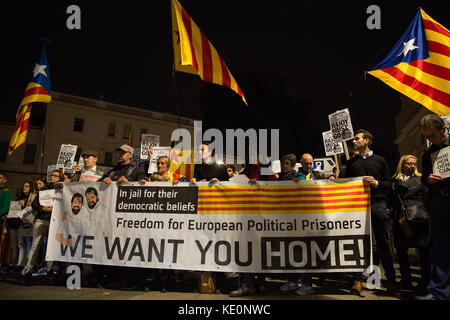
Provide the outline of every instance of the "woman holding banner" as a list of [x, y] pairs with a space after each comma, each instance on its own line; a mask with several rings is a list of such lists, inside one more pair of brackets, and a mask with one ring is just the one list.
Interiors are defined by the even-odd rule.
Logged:
[[393, 219], [393, 224], [394, 242], [400, 267], [401, 277], [400, 287], [404, 289], [412, 289], [412, 280], [409, 260], [407, 252], [409, 248], [417, 248], [420, 260], [420, 265], [421, 279], [415, 288], [418, 294], [425, 292], [431, 276], [431, 237], [429, 219], [429, 214], [425, 206], [426, 188], [421, 182], [421, 175], [417, 169], [417, 158], [412, 155], [404, 155], [399, 161], [396, 172], [393, 177], [393, 184], [394, 196], [393, 203], [395, 211]]

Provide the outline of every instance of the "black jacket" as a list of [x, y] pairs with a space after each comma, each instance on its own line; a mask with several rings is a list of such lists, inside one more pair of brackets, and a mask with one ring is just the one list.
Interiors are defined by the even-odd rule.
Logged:
[[[39, 198], [39, 193], [34, 199], [32, 203], [32, 208], [37, 212], [36, 217], [36, 219], [47, 220], [49, 221], [51, 217], [51, 212], [45, 212], [41, 209], [44, 207], [40, 205]], [[47, 185], [49, 186], [44, 186], [40, 191], [55, 189], [53, 185]]]
[[130, 164], [125, 165], [121, 165], [119, 164], [108, 172], [103, 175], [101, 179], [102, 180], [108, 177], [113, 181], [117, 181], [121, 176], [124, 176], [127, 180], [131, 182], [134, 181], [139, 181], [143, 179], [146, 179], [146, 175], [144, 170], [140, 167]]
[[229, 181], [229, 175], [228, 175], [226, 166], [223, 164], [214, 163], [212, 164], [207, 164], [201, 163], [203, 164], [196, 164], [194, 170], [194, 178], [198, 181], [205, 179], [206, 181], [210, 181], [211, 179], [216, 178], [220, 181]]

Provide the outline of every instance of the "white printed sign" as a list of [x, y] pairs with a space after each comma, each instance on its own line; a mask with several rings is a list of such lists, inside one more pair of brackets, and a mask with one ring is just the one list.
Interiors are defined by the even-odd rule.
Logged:
[[19, 214], [22, 209], [21, 210], [21, 205], [19, 201], [10, 201], [10, 205], [8, 213], [7, 218], [18, 218], [19, 216]]
[[431, 157], [433, 169], [433, 173], [441, 175], [444, 179], [450, 177], [450, 146], [445, 148], [444, 148], [431, 154]]
[[338, 110], [338, 111], [329, 115], [330, 129], [331, 127], [332, 137], [336, 142], [340, 142], [348, 140], [353, 139], [354, 135], [353, 129], [351, 121], [350, 114], [348, 108], [342, 110]]
[[140, 151], [141, 153], [140, 158], [144, 160], [148, 160], [148, 151], [149, 147], [159, 147], [160, 137], [159, 135], [146, 134], [142, 134], [141, 137], [141, 147]]
[[153, 153], [151, 157], [148, 173], [152, 173], [157, 172], [157, 161], [159, 157], [164, 156], [168, 157], [170, 160], [170, 147], [154, 147]]
[[39, 202], [41, 206], [54, 206], [55, 192], [54, 188], [49, 190], [40, 190], [39, 193]]
[[75, 159], [77, 148], [77, 146], [75, 145], [66, 144], [62, 144], [60, 150], [57, 161], [56, 166], [59, 168], [63, 168], [67, 171], [72, 171], [75, 166]]
[[330, 155], [340, 154], [344, 152], [342, 142], [338, 142], [333, 139], [333, 136], [331, 131], [326, 131], [328, 132], [322, 132], [324, 145], [326, 156], [332, 156]]
[[281, 164], [280, 160], [274, 160], [273, 162], [272, 160], [271, 167], [273, 172], [276, 173], [280, 173], [281, 171]]

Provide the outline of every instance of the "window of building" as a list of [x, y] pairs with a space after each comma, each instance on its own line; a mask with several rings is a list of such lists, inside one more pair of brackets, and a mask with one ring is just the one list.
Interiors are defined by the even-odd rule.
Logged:
[[82, 132], [83, 132], [84, 123], [84, 119], [80, 118], [75, 118], [73, 129], [73, 131]]
[[37, 145], [35, 144], [26, 144], [25, 149], [25, 151], [23, 160], [23, 164], [34, 164], [35, 162], [36, 155], [37, 149]]
[[5, 162], [7, 158], [7, 154], [9, 146], [9, 141], [0, 141], [0, 160], [1, 162]]
[[143, 134], [147, 134], [147, 128], [141, 128], [141, 136]]
[[124, 126], [123, 139], [128, 139], [130, 136], [131, 131], [131, 127], [129, 126]]
[[109, 123], [108, 130], [108, 136], [113, 137], [115, 136], [115, 123]]
[[113, 153], [111, 152], [105, 152], [105, 156], [104, 163], [106, 165], [112, 165], [112, 159]]

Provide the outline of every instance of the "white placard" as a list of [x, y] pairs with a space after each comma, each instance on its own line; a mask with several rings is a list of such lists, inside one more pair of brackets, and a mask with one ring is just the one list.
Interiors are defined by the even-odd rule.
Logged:
[[324, 145], [326, 156], [332, 156], [330, 155], [340, 154], [344, 152], [342, 142], [338, 142], [333, 139], [332, 132], [330, 131], [326, 131], [328, 132], [322, 132]]
[[19, 213], [22, 209], [21, 210], [21, 205], [19, 201], [11, 201], [10, 203], [10, 207], [8, 213], [7, 218], [17, 218], [19, 217]]
[[272, 160], [271, 167], [273, 172], [276, 173], [280, 173], [281, 171], [281, 164], [280, 160], [274, 160], [273, 162]]
[[433, 169], [433, 173], [441, 175], [444, 179], [450, 177], [450, 146], [445, 148], [444, 148], [431, 154], [431, 157]]
[[75, 145], [66, 144], [62, 144], [60, 150], [57, 161], [56, 166], [59, 168], [63, 168], [67, 171], [73, 170], [75, 166], [75, 157], [77, 149], [77, 146]]
[[345, 108], [329, 115], [330, 126], [332, 134], [332, 138], [337, 142], [345, 141], [348, 140], [353, 139], [354, 135], [353, 129], [351, 121], [350, 114], [348, 108]]
[[244, 174], [240, 174], [236, 175], [232, 176], [234, 177], [229, 178], [229, 182], [240, 184], [247, 184], [249, 180], [249, 178]]
[[39, 202], [41, 206], [54, 206], [55, 192], [54, 188], [49, 190], [43, 190], [39, 191]]
[[159, 147], [160, 137], [159, 135], [146, 134], [142, 134], [141, 137], [141, 141], [140, 158], [144, 160], [148, 160], [148, 148], [151, 147]]
[[[170, 160], [170, 147], [154, 147], [153, 153], [151, 158], [149, 167], [148, 172], [148, 173], [152, 173], [157, 172], [157, 162], [158, 158], [162, 156], [167, 156]], [[169, 168], [170, 170], [170, 165]]]

